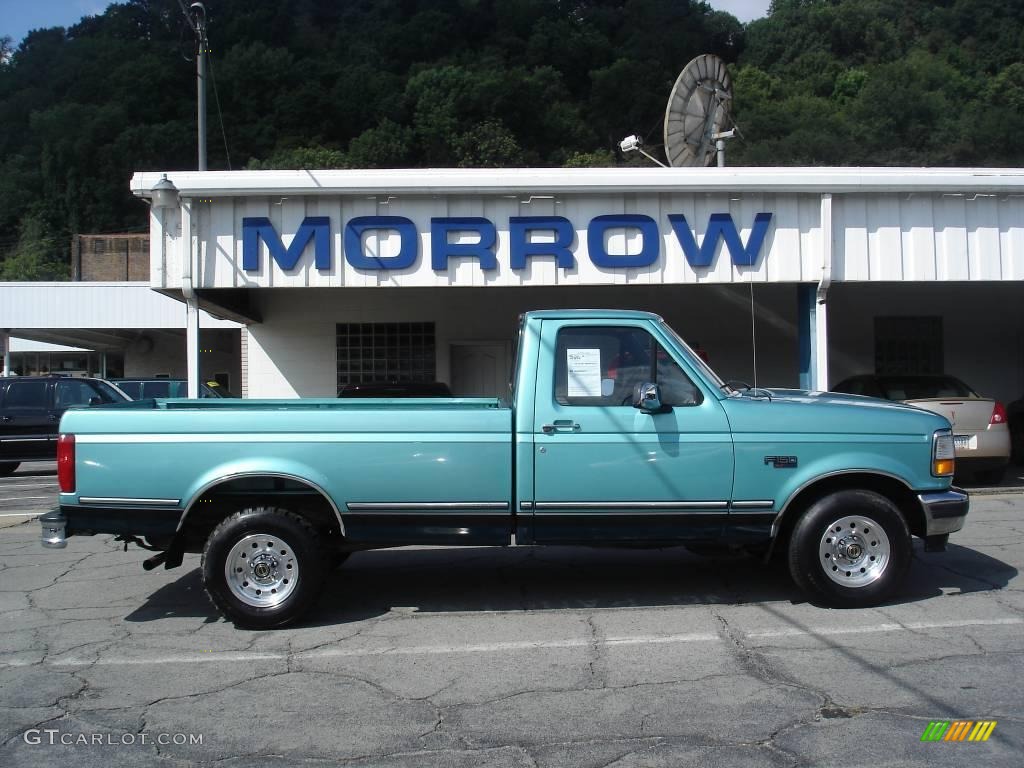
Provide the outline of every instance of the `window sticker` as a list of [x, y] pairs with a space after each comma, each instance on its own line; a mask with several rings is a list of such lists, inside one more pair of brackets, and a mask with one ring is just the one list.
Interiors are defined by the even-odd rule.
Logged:
[[600, 364], [600, 349], [566, 349], [567, 359], [568, 381], [567, 393], [568, 397], [600, 397], [602, 393], [601, 371]]

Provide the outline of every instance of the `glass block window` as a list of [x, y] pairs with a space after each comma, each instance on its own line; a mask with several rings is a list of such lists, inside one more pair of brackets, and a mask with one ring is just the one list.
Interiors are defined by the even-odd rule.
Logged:
[[891, 317], [882, 316], [874, 318], [875, 374], [936, 374], [944, 372], [943, 338], [942, 316], [911, 317], [907, 316]]
[[337, 382], [339, 389], [347, 384], [406, 382], [433, 382], [436, 378], [435, 327], [433, 322], [405, 322], [401, 323], [362, 323], [336, 324], [337, 350]]

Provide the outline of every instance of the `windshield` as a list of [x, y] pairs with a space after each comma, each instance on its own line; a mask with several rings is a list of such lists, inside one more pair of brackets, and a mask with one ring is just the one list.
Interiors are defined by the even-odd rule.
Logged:
[[689, 354], [691, 362], [703, 372], [705, 376], [721, 390], [731, 395], [735, 390], [729, 385], [698, 355], [689, 346], [673, 328], [663, 321], [661, 321], [660, 326], [662, 330], [678, 343], [679, 346], [686, 350]]

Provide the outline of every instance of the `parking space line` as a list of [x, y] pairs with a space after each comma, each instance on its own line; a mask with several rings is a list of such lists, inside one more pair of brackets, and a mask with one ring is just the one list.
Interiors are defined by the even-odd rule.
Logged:
[[[417, 656], [513, 652], [549, 649], [592, 648], [595, 641], [588, 637], [552, 640], [513, 641], [459, 645], [396, 646], [372, 648], [322, 648], [312, 651], [290, 654], [283, 652], [199, 652], [147, 657], [127, 658], [122, 655], [96, 659], [71, 658], [47, 660], [44, 665], [54, 667], [113, 666], [135, 666], [206, 663], [250, 663], [260, 661], [309, 660], [350, 657]], [[887, 623], [861, 627], [815, 627], [804, 629], [791, 628], [758, 630], [741, 633], [747, 639], [849, 635], [973, 627], [998, 627], [1024, 624], [1022, 618], [998, 618], [935, 622]], [[667, 635], [638, 635], [606, 638], [596, 642], [603, 647], [646, 645], [722, 642], [726, 639], [711, 631]], [[0, 661], [0, 667], [28, 666], [38, 662], [15, 659]]]

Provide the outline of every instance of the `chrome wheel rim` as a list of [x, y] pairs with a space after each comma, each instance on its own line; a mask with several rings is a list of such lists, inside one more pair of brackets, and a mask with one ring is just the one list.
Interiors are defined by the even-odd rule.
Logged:
[[829, 578], [842, 586], [856, 588], [864, 587], [878, 580], [887, 568], [891, 558], [890, 542], [883, 528], [871, 518], [860, 515], [849, 515], [835, 520], [825, 530], [819, 542], [819, 562]]
[[233, 595], [247, 605], [262, 608], [274, 607], [287, 599], [297, 586], [299, 578], [299, 564], [289, 543], [280, 537], [269, 534], [250, 534], [239, 540], [231, 549], [225, 562], [225, 579]]

